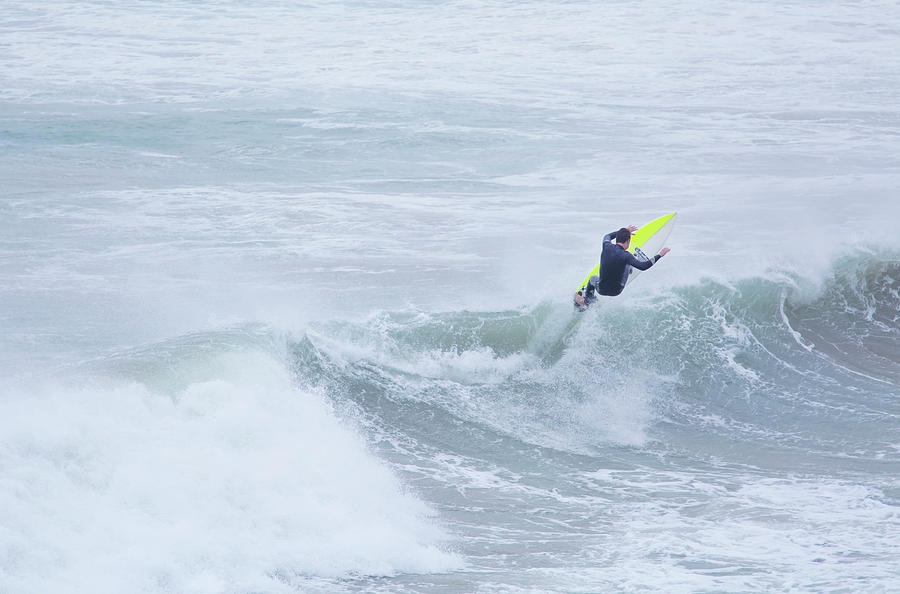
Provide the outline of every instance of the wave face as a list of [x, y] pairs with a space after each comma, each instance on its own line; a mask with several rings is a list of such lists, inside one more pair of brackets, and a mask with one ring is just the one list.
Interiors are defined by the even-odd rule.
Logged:
[[[359, 323], [327, 323], [318, 325], [293, 346], [298, 374], [332, 386], [357, 380], [379, 394], [402, 395], [402, 400], [443, 407], [460, 418], [491, 424], [526, 441], [535, 441], [526, 428], [534, 420], [536, 432], [551, 429], [557, 421], [561, 432], [569, 431], [566, 422], [576, 422], [578, 406], [617, 396], [603, 416], [623, 412], [623, 425], [670, 430], [679, 427], [696, 435], [721, 430], [732, 440], [767, 438], [774, 434], [792, 435], [783, 445], [810, 453], [832, 454], [845, 450], [849, 439], [861, 439], [853, 449], [871, 456], [877, 452], [861, 444], [881, 434], [869, 424], [880, 419], [888, 433], [894, 419], [878, 406], [889, 407], [898, 379], [898, 264], [892, 257], [856, 255], [838, 262], [829, 278], [816, 287], [782, 274], [727, 284], [705, 281], [637, 302], [604, 300], [584, 317], [572, 316], [566, 307], [547, 303], [523, 310], [492, 313], [470, 312], [381, 312]], [[604, 417], [604, 428], [594, 428], [580, 445], [589, 449], [607, 442], [642, 445], [660, 434], [616, 434], [616, 423]], [[786, 427], [805, 428], [838, 449], [831, 453], [801, 439], [802, 431], [789, 431]], [[643, 417], [652, 402], [659, 414]], [[834, 423], [829, 433], [821, 423], [830, 418]], [[560, 446], [549, 436], [541, 445]], [[728, 419], [714, 416], [728, 407]], [[833, 414], [845, 410], [847, 418]], [[871, 418], [864, 412], [874, 406]]]

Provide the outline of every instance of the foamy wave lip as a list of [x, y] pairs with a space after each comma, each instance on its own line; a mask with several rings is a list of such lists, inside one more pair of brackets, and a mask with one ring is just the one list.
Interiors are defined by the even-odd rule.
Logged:
[[410, 363], [391, 362], [405, 371], [433, 378], [446, 379], [463, 383], [498, 383], [504, 381], [515, 372], [525, 368], [527, 364], [533, 362], [531, 355], [518, 353], [503, 357], [499, 356], [489, 347], [480, 347], [459, 352], [455, 351], [432, 351], [422, 354]]
[[534, 356], [527, 353], [516, 353], [504, 356], [499, 355], [490, 347], [484, 346], [463, 350], [428, 349], [423, 351], [399, 348], [391, 341], [384, 341], [388, 346], [378, 342], [363, 344], [341, 341], [311, 333], [306, 334], [320, 346], [325, 348], [330, 356], [344, 364], [352, 364], [361, 360], [373, 362], [386, 369], [391, 369], [415, 376], [452, 381], [465, 384], [480, 383], [493, 384], [505, 381], [508, 377], [534, 363]]
[[225, 591], [292, 591], [307, 578], [437, 572], [461, 567], [461, 559], [443, 548], [447, 536], [434, 524], [430, 508], [406, 491], [387, 467], [368, 452], [362, 439], [340, 423], [319, 394], [294, 390], [282, 366], [262, 355], [227, 355], [228, 376], [193, 383], [174, 393], [162, 395], [136, 383], [100, 390], [58, 388], [30, 394], [7, 394], [3, 400], [0, 493], [0, 591], [18, 592], [79, 591], [96, 593], [134, 591], [220, 592]]

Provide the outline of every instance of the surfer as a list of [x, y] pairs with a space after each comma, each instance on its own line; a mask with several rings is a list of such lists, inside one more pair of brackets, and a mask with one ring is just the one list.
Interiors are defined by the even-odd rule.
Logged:
[[641, 259], [626, 250], [630, 247], [631, 235], [638, 227], [629, 225], [604, 236], [601, 255], [600, 276], [597, 291], [600, 295], [615, 296], [620, 294], [625, 286], [632, 267], [641, 270], [647, 270], [670, 251], [667, 247], [661, 249], [659, 253], [651, 259], [645, 258]]
[[637, 230], [637, 226], [628, 226], [607, 234], [603, 239], [599, 275], [592, 276], [583, 290], [578, 291], [574, 297], [575, 305], [582, 309], [597, 299], [595, 295], [616, 296], [620, 294], [626, 285], [632, 267], [641, 270], [647, 270], [670, 251], [667, 247], [662, 249], [651, 259], [638, 257], [627, 251], [630, 246], [632, 232]]

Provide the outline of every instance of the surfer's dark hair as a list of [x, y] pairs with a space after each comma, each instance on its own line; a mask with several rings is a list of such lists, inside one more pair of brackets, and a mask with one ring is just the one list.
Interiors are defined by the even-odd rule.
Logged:
[[623, 227], [616, 232], [616, 243], [620, 243], [624, 244], [625, 242], [629, 241], [631, 237], [631, 233], [628, 229]]

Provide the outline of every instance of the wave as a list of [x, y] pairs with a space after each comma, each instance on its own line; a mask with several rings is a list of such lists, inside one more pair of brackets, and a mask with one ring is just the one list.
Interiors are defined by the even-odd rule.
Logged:
[[556, 498], [554, 479], [520, 481], [542, 463], [550, 473], [561, 461], [573, 468], [623, 468], [643, 474], [656, 458], [678, 456], [681, 471], [693, 464], [732, 464], [800, 473], [824, 467], [879, 472], [896, 456], [900, 410], [897, 400], [900, 262], [890, 256], [857, 254], [836, 262], [828, 276], [817, 285], [782, 273], [728, 283], [710, 280], [645, 295], [601, 301], [585, 314], [576, 314], [566, 301], [501, 312], [382, 311], [361, 320], [319, 322], [292, 337], [260, 325], [195, 334], [89, 362], [59, 381], [4, 389], [3, 400], [1, 523], [5, 528], [3, 589], [22, 593], [80, 588], [97, 592], [130, 590], [136, 583], [160, 591], [292, 591], [322, 582], [324, 591], [353, 576], [452, 571], [464, 565], [453, 549], [452, 531], [436, 522], [430, 502], [403, 485], [423, 482], [435, 494], [467, 489], [502, 490], [506, 497]]
[[772, 439], [822, 452], [847, 428], [863, 436], [865, 424], [894, 417], [893, 398], [900, 377], [897, 291], [900, 284], [900, 263], [883, 255], [855, 255], [836, 262], [829, 277], [816, 286], [798, 277], [780, 273], [728, 283], [707, 280], [642, 298], [601, 301], [584, 315], [575, 314], [566, 304], [541, 303], [529, 309], [500, 312], [380, 312], [356, 323], [323, 323], [312, 328], [292, 346], [296, 376], [329, 392], [336, 400], [352, 399], [364, 410], [374, 402], [392, 401], [385, 415], [394, 414], [398, 403], [437, 407], [453, 417], [531, 443], [581, 451], [611, 443], [634, 446], [671, 438], [670, 426], [693, 429], [758, 441]]
[[896, 385], [900, 382], [900, 287], [900, 258], [885, 259], [875, 256], [850, 260], [837, 267], [822, 295], [808, 302], [800, 301], [787, 309], [786, 321], [797, 333], [798, 342], [806, 349], [817, 352], [833, 363], [874, 380]]
[[81, 591], [89, 592], [156, 591], [292, 591], [312, 578], [443, 571], [460, 567], [460, 559], [446, 549], [447, 536], [434, 521], [432, 510], [400, 483], [394, 473], [371, 453], [361, 436], [343, 423], [320, 392], [298, 389], [284, 366], [277, 337], [261, 328], [193, 335], [91, 363], [89, 371], [55, 384], [16, 389], [2, 394], [0, 523], [3, 527], [0, 590], [14, 592]]

